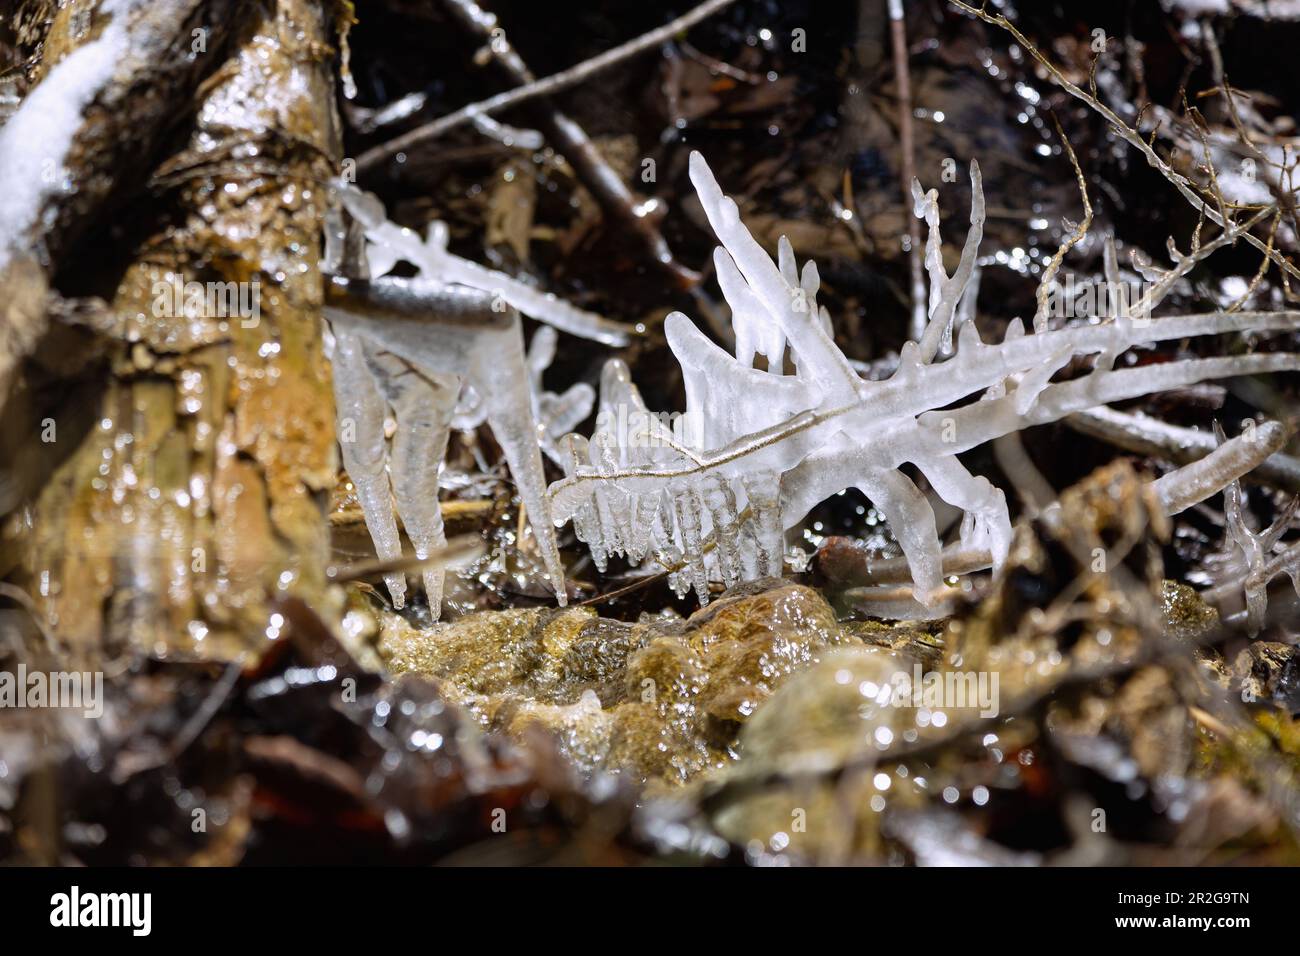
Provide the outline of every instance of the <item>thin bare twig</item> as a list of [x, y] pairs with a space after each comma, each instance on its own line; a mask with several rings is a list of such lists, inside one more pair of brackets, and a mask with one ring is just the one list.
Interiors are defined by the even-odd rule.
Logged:
[[[692, 288], [698, 284], [700, 276], [677, 261], [656, 223], [654, 208], [657, 204], [640, 202], [600, 153], [580, 125], [544, 100], [537, 117], [541, 131], [554, 148], [566, 158], [582, 183], [591, 193], [607, 217], [620, 224], [640, 240], [652, 260], [683, 288]], [[497, 19], [472, 0], [446, 0], [448, 6], [464, 27], [485, 41], [494, 61], [510, 80], [523, 88], [536, 83], [536, 79], [517, 52], [495, 25]], [[486, 113], [477, 113], [474, 118], [476, 123], [486, 119]]]
[[910, 213], [912, 202], [911, 185], [915, 177], [915, 150], [912, 117], [912, 100], [905, 18], [902, 0], [890, 0], [889, 7], [892, 46], [898, 107], [901, 160], [901, 182], [909, 246], [912, 310], [910, 338], [919, 342], [923, 336], [928, 322], [928, 312], [924, 278], [922, 245], [919, 219]]
[[1086, 179], [1072, 147], [1054, 112], [1051, 113], [1052, 120], [1067, 156], [1074, 170], [1084, 210], [1084, 217], [1071, 234], [1063, 241], [1045, 269], [1037, 291], [1037, 308], [1033, 324], [1035, 331], [1044, 331], [1047, 327], [1050, 286], [1066, 255], [1087, 233], [1093, 220], [1093, 210], [1088, 196]]
[[358, 157], [357, 170], [365, 171], [405, 150], [429, 142], [462, 125], [473, 122], [476, 117], [497, 112], [541, 96], [549, 96], [584, 82], [599, 73], [645, 51], [656, 48], [668, 40], [728, 6], [736, 0], [709, 0], [698, 7], [665, 25], [568, 69], [465, 107], [375, 147]]

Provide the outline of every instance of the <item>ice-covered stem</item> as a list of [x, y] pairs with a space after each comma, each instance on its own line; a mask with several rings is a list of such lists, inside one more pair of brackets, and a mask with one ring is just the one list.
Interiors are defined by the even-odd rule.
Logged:
[[1244, 568], [1243, 572], [1201, 593], [1202, 598], [1214, 605], [1222, 607], [1232, 598], [1244, 594], [1247, 629], [1252, 636], [1258, 634], [1265, 622], [1267, 607], [1267, 589], [1270, 582], [1281, 574], [1286, 573], [1300, 596], [1300, 542], [1294, 542], [1279, 553], [1274, 553], [1282, 536], [1292, 528], [1300, 498], [1292, 498], [1271, 525], [1261, 532], [1254, 532], [1246, 522], [1243, 512], [1243, 496], [1240, 481], [1233, 481], [1225, 491], [1225, 517], [1228, 540], [1240, 553]]
[[[871, 418], [919, 417], [920, 428], [893, 431], [888, 437], [890, 447], [904, 447], [914, 435], [921, 441], [914, 453], [945, 457], [974, 447], [1009, 431], [1051, 422], [1076, 411], [1209, 379], [1296, 369], [1300, 359], [1287, 352], [1174, 362], [1147, 368], [1095, 372], [1080, 379], [1035, 390], [1030, 407], [1024, 407], [1028, 390], [1023, 387], [1000, 399], [987, 399], [944, 412], [931, 411], [988, 388], [1015, 371], [1025, 371], [1063, 353], [1090, 354], [1115, 344], [1129, 345], [1244, 330], [1277, 331], [1300, 329], [1300, 312], [1272, 313], [1220, 313], [1162, 318], [1122, 336], [1116, 326], [1080, 326], [1029, 336], [1012, 334], [1001, 346], [980, 343], [972, 325], [966, 327], [955, 359], [935, 366], [902, 365], [892, 378], [881, 382], [858, 382], [866, 397], [858, 401], [805, 412], [783, 420], [763, 432], [746, 435], [725, 446], [714, 448], [672, 468], [624, 469], [600, 477], [626, 482], [702, 475], [711, 470], [734, 471], [750, 455], [769, 453], [784, 440], [838, 428], [858, 427]], [[766, 390], [796, 386], [794, 378], [747, 370], [750, 387]], [[715, 376], [727, 375], [725, 366], [712, 357], [704, 367]], [[881, 462], [887, 466], [911, 459], [890, 455]], [[678, 329], [691, 325], [678, 314]], [[710, 344], [717, 356], [726, 355]]]
[[967, 293], [974, 272], [985, 219], [985, 204], [978, 161], [972, 160], [970, 164], [972, 199], [969, 228], [958, 265], [951, 277], [943, 267], [942, 242], [940, 235], [937, 190], [923, 191], [919, 181], [912, 180], [913, 213], [918, 219], [923, 218], [928, 226], [925, 254], [925, 265], [930, 281], [928, 314], [929, 320], [924, 333], [919, 342], [921, 362], [930, 362], [945, 342], [951, 341], [954, 318], [959, 304]]
[[[565, 602], [564, 581], [539, 452], [539, 441], [553, 453], [550, 428], [557, 419], [568, 428], [587, 415], [591, 400], [589, 387], [574, 388], [561, 397], [532, 393], [554, 347], [553, 331], [544, 328], [537, 341], [538, 354], [531, 364], [525, 355], [518, 309], [553, 327], [610, 344], [625, 344], [630, 338], [628, 328], [580, 309], [520, 281], [449, 253], [445, 224], [433, 222], [425, 239], [389, 221], [377, 197], [338, 183], [339, 199], [369, 240], [366, 256], [370, 281], [334, 277], [327, 291], [327, 315], [338, 328], [349, 329], [414, 366], [425, 381], [406, 380], [404, 370], [372, 357], [369, 367], [397, 416], [398, 427], [389, 464], [399, 512], [418, 553], [437, 547], [443, 535], [437, 504], [437, 470], [452, 422], [471, 416], [457, 412], [458, 394], [473, 395], [473, 420], [486, 418], [503, 450], [538, 543], [547, 574], [561, 604]], [[411, 263], [420, 271], [417, 279], [383, 278], [399, 259]], [[424, 580], [435, 617], [442, 584], [441, 573], [429, 572]], [[545, 411], [549, 429], [541, 433], [537, 415]], [[386, 527], [382, 522], [371, 530], [378, 544]]]
[[[918, 420], [924, 436], [920, 448], [932, 452], [960, 453], [1010, 431], [1053, 422], [1082, 409], [1219, 378], [1300, 370], [1300, 353], [1269, 353], [1173, 362], [1157, 367], [1093, 373], [1083, 378], [1049, 386], [1042, 391], [1033, 407], [1026, 414], [1016, 411], [1012, 397], [977, 403], [950, 411], [924, 413]], [[952, 416], [951, 430], [958, 436], [952, 441], [945, 441], [940, 430], [948, 424], [942, 419]]]
[[1266, 422], [1257, 426], [1252, 423], [1242, 434], [1220, 446], [1201, 459], [1170, 472], [1155, 481], [1153, 487], [1165, 512], [1170, 515], [1176, 514], [1214, 495], [1258, 466], [1286, 443], [1286, 430], [1279, 422]]
[[[606, 553], [629, 553], [643, 507], [662, 550], [686, 563], [676, 582], [694, 586], [705, 601], [708, 574], [728, 581], [738, 565], [751, 575], [762, 559], [771, 568], [772, 545], [816, 503], [850, 486], [864, 491], [886, 515], [906, 557], [917, 602], [942, 601], [943, 556], [931, 503], [899, 468], [910, 463], [924, 476], [937, 496], [964, 511], [959, 544], [963, 552], [987, 552], [996, 567], [1006, 558], [1012, 536], [1004, 493], [965, 468], [956, 455], [985, 442], [1086, 409], [1208, 379], [1300, 369], [1300, 356], [1278, 353], [1179, 361], [1115, 371], [1106, 362], [1074, 380], [1053, 384], [1051, 378], [1077, 356], [1117, 356], [1135, 345], [1241, 331], [1293, 331], [1300, 327], [1300, 313], [1218, 313], [1070, 326], [1027, 336], [1019, 320], [1009, 324], [1004, 342], [986, 345], [972, 322], [961, 327], [953, 359], [933, 365], [916, 342], [904, 344], [893, 376], [880, 382], [859, 379], [834, 343], [824, 314], [814, 309], [818, 274], [810, 262], [799, 273], [789, 244], [782, 240], [774, 263], [741, 222], [734, 202], [724, 196], [701, 156], [691, 156], [690, 173], [710, 223], [723, 246], [716, 255], [720, 282], [737, 324], [736, 356], [711, 343], [682, 313], [670, 314], [663, 329], [681, 368], [686, 394], [686, 419], [700, 421], [700, 441], [642, 440], [654, 430], [612, 428], [617, 405], [645, 412], [630, 383], [602, 391], [601, 412], [591, 443], [574, 437], [566, 477], [548, 490], [559, 520], [572, 519], [600, 566]], [[793, 355], [795, 374], [786, 376], [781, 362], [759, 371], [751, 366], [757, 345]], [[955, 307], [957, 288], [939, 267], [934, 276]], [[720, 542], [716, 559], [703, 552], [710, 533]], [[733, 561], [723, 543], [738, 541]]]
[[[1117, 446], [1130, 452], [1160, 459], [1179, 465], [1189, 464], [1213, 452], [1218, 444], [1210, 432], [1173, 425], [1138, 412], [1128, 413], [1105, 407], [1100, 407], [1072, 414], [1063, 420], [1065, 424], [1082, 433]], [[1294, 493], [1300, 492], [1300, 459], [1277, 451], [1260, 463], [1250, 474], [1251, 479]]]
[[[1171, 236], [1168, 243], [1168, 251], [1175, 266], [1163, 272], [1148, 265], [1141, 269], [1143, 276], [1151, 285], [1141, 297], [1129, 305], [1127, 311], [1129, 316], [1146, 318], [1173, 290], [1177, 282], [1193, 270], [1198, 264], [1223, 247], [1235, 244], [1238, 238], [1250, 235], [1248, 231], [1274, 211], [1269, 206], [1240, 221], [1227, 221], [1220, 235], [1208, 242], [1200, 242], [1199, 234], [1195, 234], [1191, 250], [1185, 255], [1179, 252]], [[1116, 281], [1109, 276], [1107, 281]]]
[[339, 195], [346, 208], [361, 225], [371, 244], [368, 250], [369, 270], [373, 277], [383, 276], [399, 261], [407, 261], [419, 269], [422, 277], [488, 292], [527, 315], [571, 334], [616, 346], [626, 345], [634, 334], [629, 327], [571, 305], [552, 293], [546, 293], [522, 281], [453, 254], [447, 250], [448, 232], [444, 223], [435, 222], [430, 225], [427, 238], [423, 241], [414, 231], [390, 222], [378, 198], [346, 184], [339, 184]]

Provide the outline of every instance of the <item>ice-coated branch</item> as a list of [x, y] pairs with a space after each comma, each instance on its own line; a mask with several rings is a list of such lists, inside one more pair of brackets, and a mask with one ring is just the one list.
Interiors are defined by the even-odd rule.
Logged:
[[[937, 257], [938, 223], [934, 197], [917, 191], [918, 210], [930, 224], [931, 321], [923, 343], [906, 343], [893, 376], [878, 382], [860, 379], [830, 335], [828, 316], [814, 304], [819, 282], [812, 262], [798, 270], [788, 241], [779, 242], [775, 263], [749, 232], [700, 155], [692, 154], [689, 174], [721, 247], [715, 253], [719, 281], [736, 323], [735, 355], [713, 344], [680, 312], [668, 316], [664, 332], [683, 373], [687, 408], [681, 416], [658, 416], [646, 409], [622, 366], [613, 367], [602, 387], [597, 427], [590, 440], [570, 435], [566, 477], [548, 490], [557, 521], [571, 520], [601, 568], [611, 553], [638, 562], [651, 552], [666, 566], [682, 566], [672, 579], [680, 591], [693, 587], [704, 602], [712, 579], [727, 583], [780, 569], [782, 535], [819, 502], [847, 487], [858, 487], [884, 512], [905, 555], [916, 603], [936, 609], [942, 600], [943, 553], [930, 503], [899, 467], [914, 464], [938, 497], [964, 511], [957, 548], [962, 555], [988, 555], [996, 568], [1009, 553], [1011, 526], [1004, 493], [968, 471], [955, 456], [985, 442], [1099, 406], [1210, 379], [1300, 369], [1300, 355], [1271, 353], [1176, 361], [1139, 368], [1114, 369], [1114, 358], [1134, 346], [1199, 336], [1300, 329], [1300, 312], [1211, 313], [1129, 321], [1127, 316], [1027, 335], [1019, 320], [1012, 322], [1002, 343], [983, 343], [973, 323], [961, 325], [952, 359], [931, 361], [970, 280], [983, 216], [978, 167], [972, 167], [972, 225], [959, 269], [949, 277]], [[1171, 503], [1183, 500], [1244, 466], [1236, 448], [1169, 485]], [[1095, 357], [1094, 370], [1067, 381], [1052, 381], [1074, 358]], [[753, 368], [753, 355], [782, 356], [788, 351], [796, 370], [787, 376], [782, 361], [769, 361], [767, 371]], [[1176, 262], [1180, 266], [1216, 243], [1206, 243]]]
[[1201, 593], [1202, 598], [1215, 606], [1224, 607], [1231, 598], [1245, 601], [1247, 629], [1252, 636], [1257, 635], [1265, 623], [1268, 584], [1282, 573], [1288, 575], [1296, 591], [1300, 596], [1300, 542], [1281, 545], [1281, 537], [1292, 528], [1300, 498], [1292, 498], [1270, 526], [1262, 531], [1254, 531], [1247, 522], [1243, 506], [1244, 497], [1240, 481], [1233, 481], [1225, 491], [1225, 517], [1229, 544], [1234, 552], [1233, 569], [1213, 587]]
[[500, 313], [508, 305], [533, 318], [575, 335], [615, 346], [628, 344], [632, 336], [631, 328], [573, 306], [551, 293], [543, 292], [522, 281], [455, 255], [447, 250], [448, 231], [444, 223], [435, 222], [430, 225], [426, 239], [422, 239], [413, 231], [390, 222], [378, 198], [341, 183], [339, 190], [343, 204], [361, 226], [369, 242], [366, 253], [371, 276], [384, 276], [399, 261], [406, 261], [417, 267], [423, 277], [491, 293], [501, 299]]
[[1170, 472], [1155, 481], [1153, 487], [1165, 512], [1170, 515], [1176, 514], [1212, 496], [1257, 467], [1283, 446], [1286, 439], [1286, 429], [1278, 422], [1266, 422], [1256, 426], [1252, 425], [1242, 434], [1220, 446], [1201, 459]]
[[[1218, 443], [1210, 432], [1173, 425], [1140, 413], [1121, 412], [1111, 408], [1099, 407], [1067, 416], [1063, 423], [1082, 433], [1117, 446], [1127, 451], [1160, 459], [1179, 465], [1192, 463], [1214, 451]], [[1294, 493], [1300, 492], [1300, 459], [1276, 451], [1252, 470], [1251, 479]]]

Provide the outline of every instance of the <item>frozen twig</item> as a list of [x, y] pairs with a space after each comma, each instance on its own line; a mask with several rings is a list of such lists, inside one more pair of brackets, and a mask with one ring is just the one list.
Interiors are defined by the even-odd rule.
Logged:
[[[1006, 559], [1012, 537], [1004, 492], [966, 470], [956, 455], [989, 441], [1084, 409], [1215, 378], [1300, 368], [1300, 355], [1275, 353], [1183, 360], [1142, 368], [1101, 367], [1071, 380], [1053, 384], [1051, 377], [1075, 356], [1119, 354], [1139, 344], [1235, 331], [1300, 329], [1300, 313], [1220, 313], [1167, 317], [1142, 323], [1113, 321], [1026, 334], [1020, 322], [1011, 323], [1003, 343], [983, 343], [973, 323], [961, 327], [954, 358], [933, 364], [928, 346], [935, 344], [970, 276], [962, 265], [951, 278], [937, 261], [931, 269], [931, 314], [923, 344], [907, 342], [892, 377], [879, 382], [861, 380], [833, 341], [826, 312], [815, 303], [820, 283], [814, 263], [798, 267], [788, 241], [780, 240], [775, 263], [742, 224], [736, 203], [724, 195], [700, 154], [692, 155], [691, 178], [721, 246], [714, 254], [719, 280], [737, 326], [734, 357], [709, 341], [683, 314], [673, 313], [664, 324], [668, 342], [682, 368], [687, 401], [680, 435], [647, 409], [621, 362], [606, 365], [596, 429], [590, 440], [572, 435], [565, 479], [549, 489], [557, 520], [571, 520], [601, 569], [609, 554], [622, 554], [637, 564], [652, 550], [687, 563], [672, 581], [680, 593], [692, 587], [707, 602], [711, 574], [729, 585], [780, 568], [782, 534], [819, 502], [847, 487], [857, 487], [884, 512], [905, 556], [914, 583], [910, 608], [942, 602], [944, 563], [932, 505], [899, 466], [913, 463], [939, 497], [964, 511], [958, 545], [962, 552], [988, 551], [996, 568]], [[972, 164], [972, 226], [962, 258], [973, 260], [982, 213], [978, 168]], [[787, 354], [796, 371], [754, 369], [754, 352]], [[939, 231], [934, 196], [914, 187], [918, 210], [929, 220], [932, 245]], [[701, 545], [713, 533], [719, 544], [711, 555]], [[902, 609], [892, 594], [872, 594], [892, 600], [890, 614]]]
[[[345, 190], [341, 197], [368, 237], [367, 264], [389, 266], [402, 257], [422, 272], [416, 279], [380, 278], [364, 280], [333, 277], [327, 286], [325, 312], [335, 331], [334, 376], [339, 442], [380, 562], [392, 563], [402, 556], [393, 504], [421, 561], [446, 543], [438, 496], [439, 469], [462, 390], [472, 390], [506, 457], [534, 532], [550, 583], [562, 605], [566, 600], [563, 572], [550, 516], [519, 313], [505, 304], [513, 298], [527, 302], [544, 318], [556, 319], [557, 303], [528, 288], [502, 291], [500, 277], [477, 289], [464, 281], [467, 277], [443, 259], [438, 238], [429, 245], [387, 220], [379, 202], [367, 194]], [[442, 569], [430, 566], [422, 572], [433, 618], [439, 615], [443, 582]], [[390, 569], [385, 579], [396, 607], [404, 606], [406, 585], [403, 573]], [[565, 306], [558, 316], [584, 323], [597, 318]], [[398, 424], [390, 444], [385, 438], [383, 421], [390, 408]]]
[[1168, 473], [1155, 481], [1153, 487], [1166, 514], [1176, 514], [1217, 493], [1259, 465], [1282, 447], [1286, 439], [1286, 429], [1278, 422], [1266, 422], [1257, 426], [1251, 426], [1242, 434], [1225, 443], [1199, 460]]
[[[1140, 413], [1130, 413], [1100, 407], [1073, 414], [1064, 420], [1071, 428], [1134, 453], [1161, 459], [1179, 465], [1185, 465], [1205, 457], [1217, 448], [1217, 440], [1208, 432], [1173, 425]], [[1300, 491], [1300, 459], [1281, 453], [1274, 453], [1249, 473], [1252, 479], [1295, 493]]]
[[451, 253], [448, 248], [448, 230], [445, 223], [431, 222], [425, 238], [388, 220], [381, 203], [372, 195], [340, 183], [340, 199], [361, 226], [369, 242], [365, 251], [368, 271], [373, 276], [383, 276], [401, 260], [417, 266], [423, 277], [444, 283], [452, 283], [490, 293], [498, 299], [497, 312], [504, 312], [507, 304], [536, 319], [572, 334], [615, 346], [626, 345], [632, 338], [632, 328], [575, 307], [552, 293], [544, 292], [525, 282]]

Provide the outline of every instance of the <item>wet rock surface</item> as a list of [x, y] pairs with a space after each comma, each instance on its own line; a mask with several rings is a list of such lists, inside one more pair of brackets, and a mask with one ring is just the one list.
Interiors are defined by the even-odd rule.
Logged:
[[[853, 628], [842, 626], [823, 596], [809, 588], [776, 580], [740, 588], [683, 621], [646, 616], [634, 624], [601, 619], [590, 610], [486, 612], [420, 631], [395, 615], [384, 619], [377, 650], [395, 673], [418, 673], [436, 680], [448, 697], [465, 705], [486, 725], [518, 737], [532, 724], [556, 733], [562, 749], [583, 769], [619, 772], [652, 786], [669, 787], [686, 783], [732, 763], [740, 751], [744, 728], [791, 679], [845, 653], [844, 667], [869, 668], [890, 655], [887, 650], [867, 644]], [[871, 632], [876, 641], [893, 632], [882, 627]], [[771, 741], [776, 732], [771, 725], [758, 739]]]

